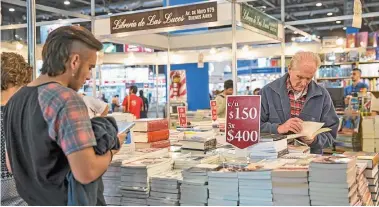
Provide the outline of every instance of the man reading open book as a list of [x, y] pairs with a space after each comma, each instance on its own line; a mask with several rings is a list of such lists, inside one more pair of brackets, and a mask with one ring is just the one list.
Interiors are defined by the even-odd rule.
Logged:
[[319, 56], [311, 52], [298, 52], [292, 58], [288, 68], [288, 73], [264, 87], [261, 92], [262, 99], [261, 120], [261, 133], [284, 134], [297, 134], [304, 133], [303, 128], [303, 122], [307, 121], [324, 123], [323, 127], [331, 129], [330, 131], [326, 131], [310, 137], [300, 137], [299, 140], [311, 146], [311, 152], [321, 154], [323, 148], [331, 146], [336, 137], [339, 120], [337, 116], [329, 94], [326, 89], [318, 85], [312, 79], [321, 63]]

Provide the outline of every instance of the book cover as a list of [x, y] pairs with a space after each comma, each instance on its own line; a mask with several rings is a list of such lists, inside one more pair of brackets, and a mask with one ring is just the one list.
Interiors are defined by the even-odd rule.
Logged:
[[368, 45], [368, 32], [359, 32], [357, 36], [357, 42], [359, 46], [360, 47], [364, 47], [365, 49]]
[[135, 132], [132, 134], [134, 142], [154, 142], [168, 139], [169, 137], [169, 131], [168, 129], [164, 129], [164, 130], [155, 131], [147, 132]]
[[166, 139], [168, 140], [164, 140], [153, 142], [148, 143], [142, 142], [135, 142], [135, 147], [136, 149], [153, 148], [163, 148], [170, 147], [170, 140]]
[[369, 32], [368, 45], [368, 46], [373, 47], [377, 47], [378, 43], [377, 45], [378, 37], [378, 32], [371, 32], [370, 34]]
[[354, 34], [347, 34], [346, 37], [346, 48], [355, 48], [356, 46], [356, 33], [352, 33]]

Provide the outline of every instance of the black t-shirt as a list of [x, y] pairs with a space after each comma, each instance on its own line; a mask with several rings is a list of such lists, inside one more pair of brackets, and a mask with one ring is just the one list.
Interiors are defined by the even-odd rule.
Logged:
[[30, 205], [36, 205], [41, 206], [50, 205], [56, 205], [63, 206], [67, 205], [67, 181], [66, 177], [70, 169], [70, 167], [66, 156], [72, 153], [88, 147], [92, 147], [96, 145], [96, 140], [93, 134], [91, 124], [86, 106], [82, 98], [74, 91], [57, 83], [47, 83], [36, 87], [23, 87], [11, 98], [5, 107], [4, 112], [4, 130], [6, 138], [6, 145], [17, 189], [21, 197]]

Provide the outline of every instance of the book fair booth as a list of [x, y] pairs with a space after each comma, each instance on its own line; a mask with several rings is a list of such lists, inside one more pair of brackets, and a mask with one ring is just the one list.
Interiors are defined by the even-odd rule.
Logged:
[[[150, 110], [154, 112], [149, 119], [135, 119], [134, 115], [112, 111], [108, 116], [113, 116], [122, 130], [129, 133], [127, 140], [102, 177], [104, 185], [104, 196], [108, 205], [121, 206], [131, 205], [138, 206], [238, 206], [335, 206], [340, 205], [375, 206], [379, 205], [379, 153], [379, 115], [379, 72], [379, 52], [377, 48], [378, 34], [358, 33], [341, 38], [332, 37], [321, 40], [284, 22], [284, 7], [280, 21], [242, 1], [211, 1], [163, 7], [94, 17], [90, 20], [93, 34], [104, 43], [106, 49], [98, 53], [98, 65], [91, 78], [80, 91], [96, 97], [98, 93], [107, 94], [107, 99], [119, 94], [121, 99], [127, 95], [129, 87], [133, 85], [152, 94]], [[310, 147], [296, 138], [310, 137], [329, 130], [323, 127], [324, 123], [310, 122], [304, 123], [301, 134], [283, 135], [260, 133], [261, 96], [257, 95], [244, 95], [245, 86], [260, 88], [285, 74], [291, 57], [298, 51], [310, 51], [320, 54], [322, 64], [313, 80], [328, 89], [339, 118], [338, 134], [332, 146], [324, 149], [323, 155], [310, 153]], [[233, 80], [235, 95], [227, 97], [226, 117], [218, 117], [216, 113], [217, 107], [210, 91], [223, 88], [223, 82], [228, 79]], [[350, 73], [356, 67], [362, 71], [362, 79], [370, 88], [357, 93], [345, 104], [343, 87], [350, 85]], [[1, 51], [16, 51], [26, 57], [32, 52], [34, 60], [34, 70], [42, 66], [41, 55], [42, 45], [24, 48], [16, 43], [3, 43]], [[303, 36], [307, 41], [294, 40], [290, 43], [285, 43], [286, 29]], [[125, 53], [111, 53], [115, 48], [115, 44], [123, 45]]]

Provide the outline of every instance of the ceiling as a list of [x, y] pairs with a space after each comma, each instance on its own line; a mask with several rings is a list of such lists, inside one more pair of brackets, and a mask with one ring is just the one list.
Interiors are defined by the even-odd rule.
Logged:
[[[352, 5], [347, 2], [354, 2], [351, 0], [285, 0], [286, 22], [340, 16], [351, 15], [353, 10]], [[109, 13], [114, 13], [137, 10], [159, 7], [163, 6], [163, 0], [96, 0], [96, 15], [105, 15]], [[346, 20], [342, 21], [338, 24], [335, 22], [323, 22], [295, 25], [296, 28], [303, 30], [307, 33], [322, 37], [329, 36], [344, 36], [345, 32], [342, 28], [351, 25], [351, 21]], [[63, 0], [36, 0], [36, 4], [42, 5], [68, 11], [90, 15], [90, 0], [69, 0], [70, 4], [66, 5]], [[26, 8], [24, 7], [6, 3], [4, 1], [1, 3], [2, 21], [2, 25], [17, 24], [26, 23]], [[259, 8], [264, 12], [280, 19], [280, 13], [281, 9], [280, 4], [281, 0], [255, 0], [248, 3]], [[2, 41], [20, 40], [25, 42], [26, 36], [26, 28], [21, 29], [2, 31]], [[37, 10], [37, 22], [73, 18], [75, 17], [39, 10]], [[364, 18], [361, 31], [379, 31], [379, 15], [378, 17]], [[379, 12], [379, 0], [361, 0], [364, 8], [362, 13]], [[291, 38], [298, 35], [287, 29], [286, 40], [291, 40]], [[90, 28], [90, 23], [79, 23], [84, 26]], [[9, 11], [10, 7], [14, 9], [14, 12]], [[39, 36], [39, 31], [37, 28], [37, 36]], [[323, 3], [317, 6], [316, 3]], [[326, 15], [332, 12], [331, 16]]]
[[[353, 0], [285, 0], [285, 21], [287, 22], [303, 20], [324, 18], [349, 15], [353, 15]], [[345, 34], [344, 27], [351, 26], [352, 22], [351, 20], [340, 20], [340, 22], [332, 21], [334, 22], [321, 22], [306, 24], [294, 25], [295, 27], [304, 31], [310, 34], [314, 34], [321, 37], [330, 36], [344, 36]], [[281, 17], [281, 0], [257, 0], [249, 4], [251, 4], [260, 8], [264, 12], [273, 16], [279, 20]], [[377, 17], [367, 18], [363, 18], [361, 31], [368, 31], [370, 32], [379, 30], [379, 14]], [[361, 0], [363, 9], [362, 13], [379, 12], [379, 0]], [[298, 36], [290, 30], [286, 30], [286, 39], [289, 40], [294, 36]], [[315, 5], [320, 2], [322, 4]]]

